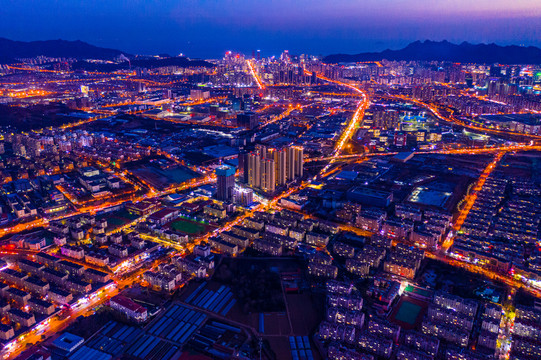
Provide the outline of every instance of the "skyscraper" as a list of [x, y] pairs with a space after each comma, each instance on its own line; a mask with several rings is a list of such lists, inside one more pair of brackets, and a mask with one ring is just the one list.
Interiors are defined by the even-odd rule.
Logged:
[[295, 164], [294, 168], [295, 172], [295, 178], [299, 178], [303, 176], [304, 155], [303, 147], [301, 146], [294, 146], [293, 148], [294, 152]]
[[240, 152], [238, 156], [239, 164], [238, 162], [239, 170], [239, 180], [244, 183], [248, 183], [249, 166], [249, 162], [248, 158], [250, 153], [243, 151], [245, 152]]
[[273, 152], [274, 154], [274, 158], [276, 166], [276, 182], [279, 187], [287, 183], [287, 149], [280, 149], [282, 150], [277, 150]]
[[260, 188], [261, 184], [260, 174], [261, 158], [260, 154], [256, 152], [256, 153], [251, 152], [248, 156], [248, 184], [255, 188]]
[[263, 145], [256, 145], [256, 150], [248, 154], [240, 154], [243, 160], [238, 162], [243, 164], [245, 176], [243, 178], [249, 186], [271, 193], [275, 191], [277, 186], [282, 186], [303, 176], [303, 148], [300, 146], [294, 146], [278, 150], [273, 148], [268, 148]]
[[217, 183], [217, 192], [216, 196], [218, 200], [227, 201], [231, 200], [232, 196], [232, 191], [234, 187], [235, 183], [235, 168], [223, 165], [216, 169]]
[[263, 191], [271, 193], [275, 191], [276, 184], [275, 171], [275, 163], [273, 159], [261, 159], [261, 184], [260, 186]]
[[300, 146], [293, 146], [288, 148], [287, 149], [287, 180], [290, 181], [303, 176], [303, 148]]

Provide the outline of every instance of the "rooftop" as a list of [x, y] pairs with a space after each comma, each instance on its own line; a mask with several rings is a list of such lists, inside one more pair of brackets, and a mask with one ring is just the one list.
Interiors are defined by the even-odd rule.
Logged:
[[84, 342], [84, 338], [75, 335], [67, 332], [65, 332], [51, 343], [56, 347], [69, 353], [73, 351], [78, 347]]
[[110, 302], [113, 302], [119, 305], [132, 311], [141, 313], [145, 313], [147, 310], [146, 308], [136, 303], [131, 299], [123, 296], [121, 295], [117, 295], [110, 299]]

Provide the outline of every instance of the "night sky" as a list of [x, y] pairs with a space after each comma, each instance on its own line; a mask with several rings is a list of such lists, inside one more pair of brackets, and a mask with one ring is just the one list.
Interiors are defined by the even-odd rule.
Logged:
[[221, 57], [227, 49], [251, 54], [253, 50], [261, 49], [262, 56], [278, 54], [285, 48], [294, 53], [327, 54], [339, 52], [350, 53], [399, 48], [415, 40], [447, 40], [457, 43], [461, 41], [541, 46], [541, 0], [336, 0], [332, 1], [312, 0], [132, 0], [34, 0], [6, 0], [0, 4], [0, 37], [23, 41], [55, 39], [81, 40], [100, 46], [115, 48], [134, 54], [183, 53], [191, 57]]

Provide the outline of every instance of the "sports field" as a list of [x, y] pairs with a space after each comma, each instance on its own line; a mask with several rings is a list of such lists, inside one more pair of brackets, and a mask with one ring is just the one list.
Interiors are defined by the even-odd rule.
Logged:
[[395, 314], [395, 319], [409, 324], [414, 325], [419, 314], [422, 308], [421, 306], [408, 301], [404, 301], [401, 305], [396, 315]]
[[203, 224], [198, 223], [183, 219], [179, 219], [170, 223], [170, 226], [172, 230], [190, 235], [200, 234], [207, 230], [207, 226]]
[[104, 214], [97, 216], [97, 220], [104, 218], [107, 220], [108, 225], [106, 230], [111, 231], [123, 226], [133, 221], [138, 218], [138, 215], [132, 214], [125, 210], [121, 210], [113, 212]]
[[428, 303], [416, 298], [410, 297], [406, 295], [402, 297], [396, 306], [394, 307], [389, 316], [390, 321], [399, 325], [406, 330], [410, 330], [418, 327], [428, 307]]

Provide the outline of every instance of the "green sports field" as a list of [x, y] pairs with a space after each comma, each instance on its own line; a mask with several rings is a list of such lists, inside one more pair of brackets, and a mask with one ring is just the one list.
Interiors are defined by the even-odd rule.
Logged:
[[175, 221], [171, 222], [170, 226], [172, 230], [190, 235], [193, 235], [202, 233], [206, 231], [207, 227], [203, 224], [196, 223], [188, 220], [180, 219]]

